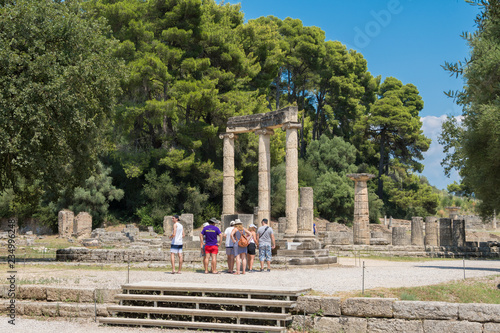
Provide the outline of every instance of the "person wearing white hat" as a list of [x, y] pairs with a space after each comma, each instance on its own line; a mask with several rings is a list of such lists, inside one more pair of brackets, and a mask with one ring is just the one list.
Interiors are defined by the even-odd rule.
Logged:
[[223, 235], [223, 239], [225, 239], [225, 243], [226, 253], [227, 257], [228, 269], [227, 273], [233, 274], [234, 264], [234, 252], [233, 248], [234, 244], [231, 238], [231, 233], [234, 228], [235, 222], [234, 220], [230, 222], [230, 226], [225, 230]]

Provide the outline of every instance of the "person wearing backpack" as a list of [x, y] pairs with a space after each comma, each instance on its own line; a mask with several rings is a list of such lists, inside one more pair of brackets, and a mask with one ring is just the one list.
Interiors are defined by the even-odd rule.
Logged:
[[251, 233], [243, 227], [241, 220], [237, 219], [236, 218], [234, 227], [235, 227], [231, 233], [231, 238], [234, 244], [233, 246], [236, 263], [236, 272], [232, 274], [239, 275], [240, 273], [240, 266], [242, 263], [242, 274], [245, 274], [246, 270], [246, 259], [247, 249], [249, 242], [249, 238], [251, 237]]
[[272, 251], [275, 247], [275, 239], [274, 235], [273, 230], [268, 224], [268, 219], [263, 219], [261, 223], [262, 225], [257, 231], [256, 240], [259, 245], [259, 257], [261, 269], [259, 270], [264, 273], [264, 261], [268, 262], [267, 263], [267, 272], [270, 272], [270, 264], [272, 257]]

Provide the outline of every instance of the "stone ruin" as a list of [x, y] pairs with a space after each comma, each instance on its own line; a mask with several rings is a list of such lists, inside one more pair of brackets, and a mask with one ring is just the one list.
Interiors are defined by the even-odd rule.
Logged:
[[58, 228], [59, 236], [65, 238], [75, 237], [79, 239], [86, 238], [90, 237], [92, 230], [92, 217], [89, 213], [85, 212], [81, 212], [75, 217], [73, 212], [69, 210], [63, 210], [58, 213]]

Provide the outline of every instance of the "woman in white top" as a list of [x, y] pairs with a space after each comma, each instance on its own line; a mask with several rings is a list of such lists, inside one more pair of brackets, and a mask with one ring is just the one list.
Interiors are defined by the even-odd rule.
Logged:
[[258, 243], [256, 243], [256, 234], [257, 226], [253, 224], [252, 223], [249, 227], [249, 231], [251, 235], [249, 239], [249, 244], [247, 250], [247, 256], [248, 272], [254, 272], [253, 267], [253, 265], [256, 253], [256, 247], [258, 247]]

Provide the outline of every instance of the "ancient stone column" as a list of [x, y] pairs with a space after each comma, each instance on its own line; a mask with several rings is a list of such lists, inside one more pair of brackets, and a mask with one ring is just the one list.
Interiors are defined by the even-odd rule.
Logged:
[[441, 218], [439, 222], [439, 245], [442, 246], [452, 246], [452, 220], [448, 218]]
[[270, 189], [271, 191], [270, 162], [270, 136], [275, 132], [269, 129], [261, 129], [254, 132], [259, 136], [259, 151], [258, 174], [258, 205], [259, 209], [257, 218], [258, 222], [265, 218], [270, 220], [271, 202]]
[[58, 212], [58, 232], [60, 237], [71, 237], [73, 232], [74, 224], [74, 214], [72, 211], [68, 210], [63, 210]]
[[411, 245], [417, 245], [419, 246], [424, 245], [423, 232], [423, 218], [421, 217], [412, 217], [411, 226]]
[[438, 246], [438, 229], [439, 231], [438, 225], [438, 221], [436, 217], [432, 216], [428, 216], [427, 218], [426, 216], [425, 227], [425, 245], [428, 246]]
[[224, 133], [219, 135], [219, 139], [223, 139], [223, 196], [222, 211], [222, 215], [234, 214], [235, 208], [235, 185], [234, 154], [234, 140], [236, 137], [234, 133]]
[[408, 239], [406, 233], [406, 228], [404, 227], [393, 227], [392, 230], [392, 245], [397, 246], [404, 246], [408, 245]]
[[462, 220], [453, 220], [452, 223], [452, 240], [453, 246], [460, 247], [464, 247], [465, 245], [466, 238], [465, 233], [465, 220], [461, 219]]
[[313, 189], [310, 187], [304, 187], [300, 189], [300, 206], [297, 211], [297, 234], [299, 237], [308, 236], [314, 237], [313, 228], [314, 213], [313, 210]]
[[282, 129], [286, 131], [286, 209], [287, 225], [285, 231], [285, 237], [292, 237], [296, 234], [298, 229], [297, 224], [298, 192], [298, 129], [301, 128], [301, 123], [290, 122], [283, 125]]
[[92, 216], [87, 212], [81, 212], [74, 218], [73, 229], [73, 236], [77, 237], [78, 238], [90, 238], [90, 237], [92, 230]]
[[349, 174], [346, 176], [355, 181], [355, 203], [354, 212], [353, 229], [354, 237], [353, 235], [354, 244], [361, 244], [370, 245], [370, 234], [368, 225], [369, 223], [369, 205], [368, 194], [367, 181], [375, 177], [373, 174], [361, 173]]

